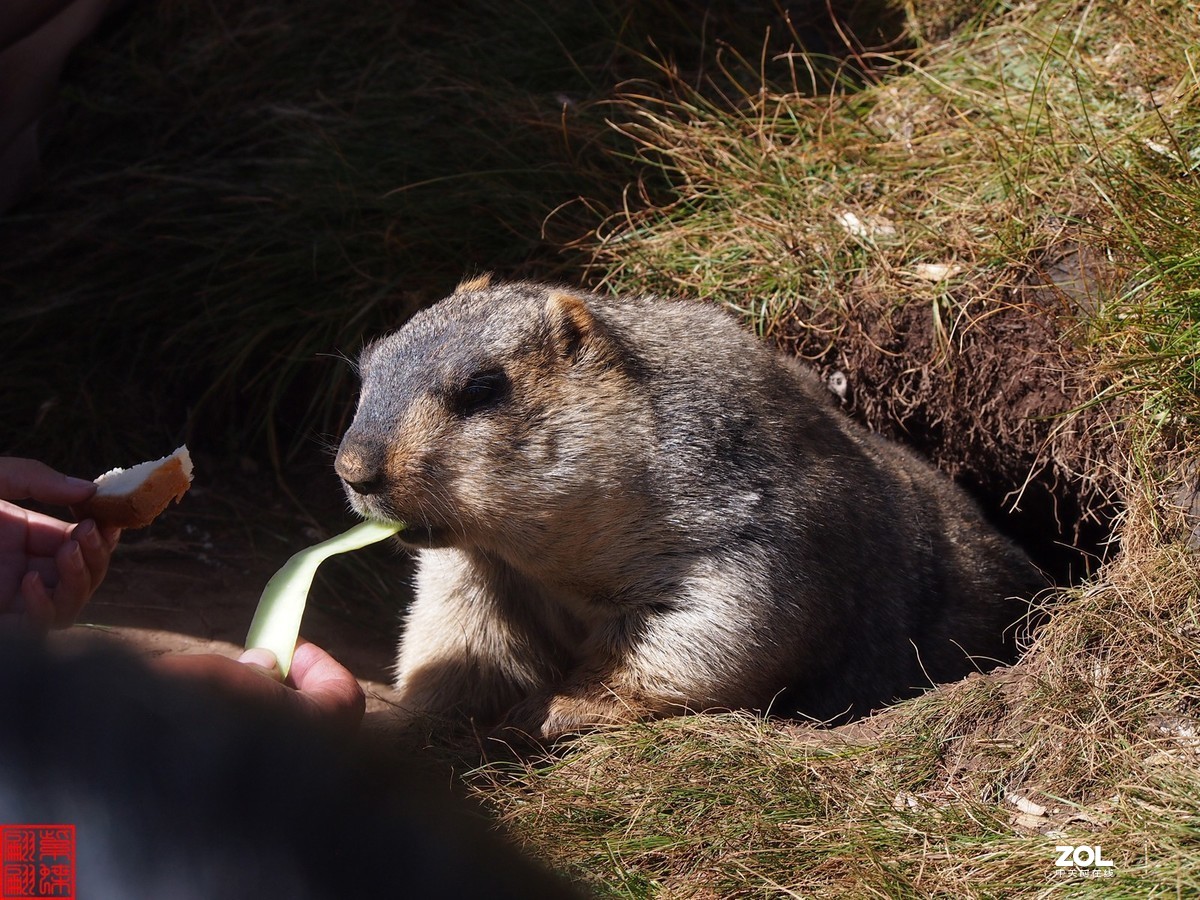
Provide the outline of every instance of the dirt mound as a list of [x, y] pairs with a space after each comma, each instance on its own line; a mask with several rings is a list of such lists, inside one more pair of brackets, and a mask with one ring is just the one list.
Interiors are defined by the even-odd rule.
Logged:
[[[835, 324], [793, 319], [780, 343], [811, 361], [843, 399], [844, 408], [872, 429], [913, 447], [975, 494], [999, 527], [1017, 539], [1058, 582], [1075, 581], [1093, 569], [1107, 550], [1114, 518], [1120, 506], [1120, 482], [1110, 463], [1119, 436], [1110, 423], [1111, 410], [1088, 405], [1097, 388], [1079, 375], [1090, 370], [1082, 351], [1063, 338], [1076, 327], [1081, 301], [1064, 290], [1065, 281], [1039, 275], [1036, 281], [970, 293], [967, 287], [934, 302], [898, 304], [863, 287], [847, 317]], [[1078, 275], [1078, 261], [1070, 267]]]

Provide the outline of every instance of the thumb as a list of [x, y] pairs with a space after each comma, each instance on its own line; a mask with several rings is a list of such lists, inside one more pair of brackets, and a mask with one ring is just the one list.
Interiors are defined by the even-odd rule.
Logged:
[[68, 476], [58, 472], [40, 461], [15, 457], [0, 457], [0, 499], [13, 500], [32, 499], [41, 502], [60, 505], [67, 505], [82, 502], [94, 494], [96, 489], [94, 482]]

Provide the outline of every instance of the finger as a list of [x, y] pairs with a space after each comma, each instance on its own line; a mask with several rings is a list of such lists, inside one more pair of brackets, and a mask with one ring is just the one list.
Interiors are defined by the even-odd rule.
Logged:
[[352, 730], [357, 727], [365, 711], [365, 695], [355, 676], [320, 647], [302, 639], [297, 643], [288, 680], [314, 707], [321, 715], [340, 727]]
[[217, 654], [194, 654], [190, 655], [169, 655], [153, 660], [154, 667], [168, 674], [204, 682], [228, 694], [240, 698], [297, 708], [299, 707], [295, 691], [283, 685], [278, 671], [273, 672], [262, 665], [252, 662], [245, 664]]
[[49, 591], [38, 572], [30, 571], [22, 581], [21, 592], [24, 603], [24, 617], [26, 625], [38, 633], [43, 634], [51, 629], [55, 615], [54, 604]]
[[27, 570], [38, 574], [44, 586], [52, 592], [60, 581], [56, 557], [33, 557], [27, 558]]
[[284, 679], [278, 660], [273, 652], [265, 648], [253, 648], [245, 650], [236, 662], [259, 668], [274, 680], [282, 684]]
[[5, 510], [6, 517], [19, 517], [24, 520], [25, 538], [25, 549], [28, 554], [38, 556], [53, 556], [71, 536], [72, 524], [48, 515], [10, 505]]
[[122, 533], [122, 529], [110, 526], [99, 527], [100, 535], [110, 554], [114, 551]]
[[[110, 542], [93, 520], [85, 520], [72, 530], [71, 537], [81, 548], [84, 563], [90, 575], [93, 592], [101, 584], [107, 573], [115, 541]], [[120, 530], [115, 530], [117, 537]]]
[[[294, 688], [282, 683], [273, 655], [268, 651], [264, 657], [254, 650], [245, 652], [239, 661], [213, 654], [161, 657], [153, 661], [155, 668], [174, 676], [201, 680], [224, 692], [241, 699], [267, 703], [278, 708], [293, 710], [303, 715], [349, 731], [357, 727], [365, 707], [365, 699], [352, 675], [316, 647], [316, 654], [298, 649], [296, 654], [301, 660], [301, 682]], [[330, 661], [341, 673], [312, 665], [322, 657]], [[347, 677], [353, 684], [352, 688], [344, 683]], [[335, 683], [343, 685], [340, 689], [333, 688]]]
[[275, 655], [267, 650], [256, 648], [244, 652], [237, 661], [221, 656], [207, 654], [173, 658], [167, 657], [159, 661], [166, 670], [179, 674], [204, 680], [221, 690], [241, 699], [249, 699], [292, 711], [307, 718], [332, 721], [335, 726], [346, 727], [349, 717], [341, 706], [331, 707], [329, 703], [319, 702], [285, 683]]
[[52, 626], [60, 628], [67, 627], [73, 623], [78, 613], [94, 591], [93, 581], [84, 559], [81, 547], [76, 541], [72, 540], [63, 544], [55, 558], [58, 575], [58, 583], [54, 586], [52, 596], [54, 612]]
[[94, 482], [65, 475], [39, 461], [14, 457], [0, 457], [0, 498], [11, 500], [33, 499], [41, 502], [64, 505], [82, 502], [92, 496], [96, 489]]

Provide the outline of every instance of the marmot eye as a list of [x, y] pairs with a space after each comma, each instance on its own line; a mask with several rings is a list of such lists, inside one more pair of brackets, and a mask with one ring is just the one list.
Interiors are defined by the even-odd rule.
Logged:
[[480, 372], [472, 376], [456, 397], [456, 405], [459, 412], [464, 415], [468, 415], [493, 405], [507, 394], [509, 387], [509, 380], [504, 370]]

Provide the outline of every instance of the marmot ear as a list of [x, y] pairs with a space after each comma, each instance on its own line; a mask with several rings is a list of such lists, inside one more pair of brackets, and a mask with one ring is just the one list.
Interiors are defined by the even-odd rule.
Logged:
[[485, 272], [462, 279], [455, 288], [453, 294], [459, 294], [474, 291], [482, 290], [490, 286], [493, 274]]
[[560, 356], [574, 361], [590, 346], [596, 344], [603, 336], [603, 327], [590, 310], [582, 297], [555, 290], [549, 293], [545, 309], [550, 326], [551, 338]]

